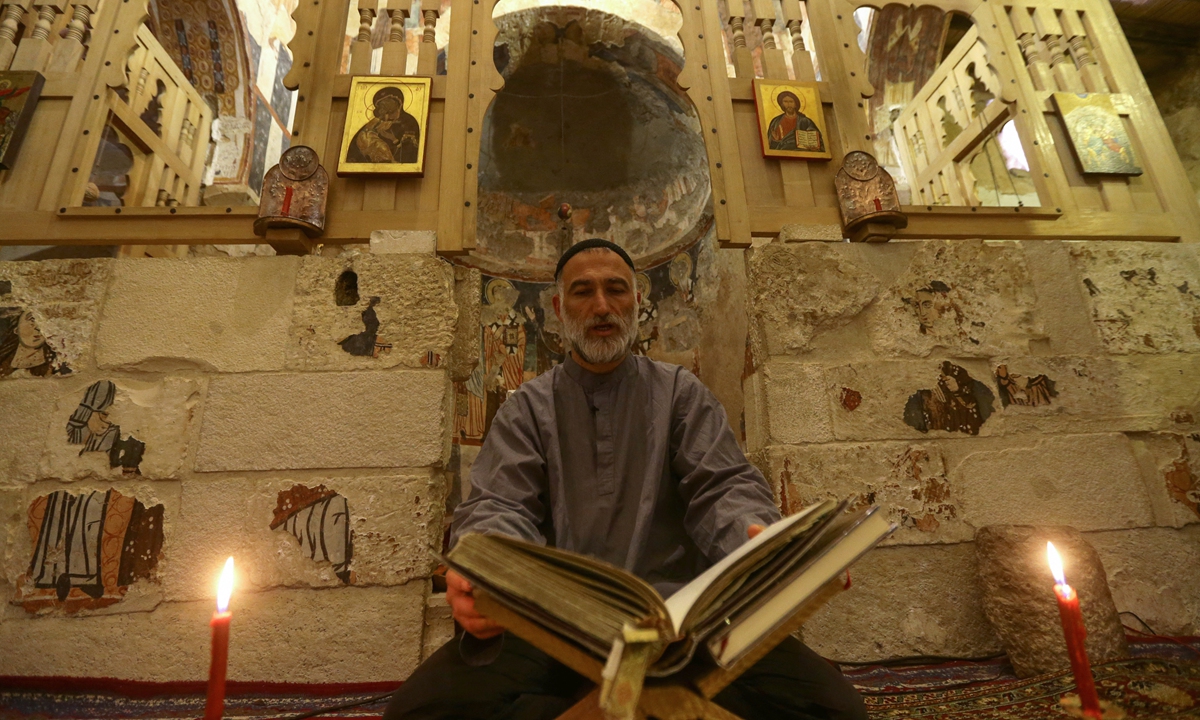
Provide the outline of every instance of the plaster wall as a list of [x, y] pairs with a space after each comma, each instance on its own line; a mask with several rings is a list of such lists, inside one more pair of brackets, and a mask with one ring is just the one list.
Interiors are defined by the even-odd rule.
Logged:
[[1067, 525], [1081, 530], [1103, 560], [1118, 611], [1133, 611], [1162, 633], [1200, 633], [1200, 507], [1200, 250], [1197, 246], [1143, 243], [918, 241], [877, 245], [775, 242], [751, 249], [746, 258], [750, 343], [749, 372], [744, 382], [748, 451], [771, 482], [783, 510], [792, 512], [827, 496], [880, 504], [900, 529], [853, 569], [854, 587], [834, 600], [803, 629], [806, 641], [827, 657], [853, 661], [917, 655], [976, 656], [1002, 649], [983, 613], [973, 539], [979, 528], [1004, 524]]
[[[0, 675], [99, 676], [160, 681], [201, 680], [207, 675], [208, 629], [217, 576], [226, 557], [234, 555], [237, 571], [229, 678], [237, 680], [327, 682], [401, 680], [445, 637], [450, 622], [445, 607], [430, 597], [431, 551], [441, 550], [454, 364], [474, 353], [475, 336], [459, 326], [479, 327], [479, 272], [455, 267], [428, 252], [336, 257], [162, 260], [142, 259], [0, 263], [0, 433], [0, 645]], [[32, 367], [21, 346], [3, 340], [17, 338], [42, 342]], [[62, 524], [76, 538], [63, 543], [55, 533]], [[70, 418], [88, 416], [72, 435]]]

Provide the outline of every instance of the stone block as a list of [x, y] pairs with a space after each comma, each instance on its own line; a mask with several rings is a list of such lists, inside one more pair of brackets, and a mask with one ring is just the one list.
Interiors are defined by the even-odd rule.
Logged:
[[[123, 479], [92, 479], [69, 484], [47, 480], [0, 495], [0, 508], [6, 534], [0, 578], [14, 590], [2, 600], [8, 605], [4, 616], [16, 619], [34, 615], [83, 617], [152, 611], [163, 599], [163, 570], [176, 550], [170, 539], [179, 516], [181, 483], [144, 480], [135, 476]], [[37, 586], [37, 577], [54, 577], [55, 556], [67, 554], [67, 544], [60, 539], [64, 521], [66, 530], [77, 537], [76, 543], [100, 549], [99, 572], [96, 585], [89, 590], [90, 579], [81, 576], [73, 580], [64, 603], [53, 586]], [[51, 550], [40, 556], [36, 549], [43, 545]]]
[[437, 594], [427, 597], [425, 617], [424, 634], [422, 644], [422, 662], [436, 651], [454, 638], [455, 626], [451, 611], [444, 594]]
[[1113, 354], [1155, 354], [1177, 352], [1200, 352], [1200, 248], [1186, 244], [1124, 242], [1118, 243], [1083, 242], [1069, 244], [1081, 283], [1080, 292], [1089, 304], [1092, 318], [1105, 348]]
[[[1190, 525], [1181, 529], [1157, 528], [1091, 533], [1087, 537], [1101, 557], [1108, 574], [1109, 583], [1117, 609], [1134, 613], [1149, 625], [1155, 633], [1173, 636], [1192, 636], [1200, 634], [1200, 526]], [[1125, 623], [1146, 632], [1134, 618], [1126, 616]]]
[[1119, 433], [1087, 435], [995, 438], [941, 443], [948, 477], [959, 503], [962, 520], [973, 526], [1029, 524], [1043, 526], [1068, 525], [1084, 531], [1152, 526], [1154, 522], [1153, 509], [1128, 437]]
[[[228, 675], [230, 681], [333, 683], [400, 681], [409, 675], [420, 660], [425, 594], [424, 582], [393, 587], [349, 588], [331, 591], [281, 590], [265, 593], [239, 593], [235, 587], [230, 609], [233, 613]], [[81, 618], [54, 617], [0, 622], [0, 646], [18, 650], [0, 655], [0, 675], [103, 677], [159, 682], [204, 680], [208, 672], [212, 599], [188, 603], [164, 603], [151, 612]]]
[[797, 447], [771, 446], [752, 458], [771, 484], [783, 513], [789, 514], [826, 499], [849, 499], [852, 507], [878, 505], [899, 528], [884, 544], [924, 544], [969, 541], [975, 530], [962, 521], [958, 497], [946, 476], [940, 449], [936, 443], [916, 444], [900, 442], [882, 442], [867, 444], [808, 445]]
[[802, 354], [810, 350], [815, 336], [846, 325], [874, 300], [879, 291], [879, 281], [858, 257], [860, 251], [852, 246], [816, 242], [795, 244], [771, 243], [751, 250], [747, 255], [748, 312], [768, 355]]
[[[1071, 256], [1070, 243], [1042, 240], [1022, 243], [1037, 300], [1036, 312], [1045, 333], [1044, 349], [1048, 355], [1099, 355], [1104, 353], [1097, 328], [1091, 321], [1091, 312], [1082, 290], [1083, 284]], [[1036, 354], [1041, 351], [1035, 345], [1030, 347]]]
[[1026, 353], [1031, 340], [1045, 337], [1035, 311], [1036, 299], [1023, 246], [1019, 242], [940, 240], [921, 243], [905, 270], [887, 287], [880, 291], [867, 319], [872, 346], [879, 355], [924, 356], [943, 354], [961, 358]]
[[[0, 311], [14, 319], [24, 311], [30, 312], [32, 325], [41, 337], [35, 341], [35, 345], [42, 342], [40, 355], [28, 369], [0, 368], [0, 377], [41, 376], [47, 371], [51, 375], [62, 375], [91, 369], [93, 362], [93, 339], [96, 324], [114, 261], [102, 259], [60, 260], [0, 262], [0, 287], [8, 291], [0, 294]], [[0, 357], [0, 364], [11, 365], [11, 359]]]
[[448, 456], [447, 418], [450, 386], [444, 371], [415, 370], [380, 372], [258, 374], [217, 376], [210, 381], [194, 468], [200, 472], [340, 468], [414, 468], [441, 465]]
[[813, 442], [825, 442], [833, 439], [830, 417], [830, 405], [823, 369], [817, 365], [772, 361], [763, 366], [746, 381], [746, 422], [748, 447], [753, 451], [768, 445]]
[[[69, 480], [88, 478], [118, 478], [134, 474], [153, 479], [178, 479], [188, 449], [191, 419], [205, 381], [176, 377], [167, 377], [160, 380], [137, 380], [93, 375], [89, 378], [75, 378], [67, 392], [60, 388], [48, 425], [44, 427], [44, 449], [39, 468], [41, 477]], [[92, 413], [84, 406], [93, 388], [110, 382], [114, 389], [111, 404]], [[140, 463], [134, 450], [121, 455], [115, 467], [112, 445], [142, 443]], [[73, 438], [68, 425], [72, 418], [78, 418], [77, 434]], [[95, 391], [97, 397], [105, 395], [102, 386]]]
[[260, 479], [198, 480], [184, 484], [180, 514], [167, 537], [172, 553], [163, 579], [169, 601], [190, 601], [212, 596], [214, 580], [227, 556], [234, 556], [241, 586], [248, 592], [280, 588], [397, 585], [428, 576], [434, 565], [430, 552], [441, 550], [442, 520], [445, 490], [441, 472], [407, 476], [323, 477], [318, 480]]
[[1095, 550], [1075, 528], [1019, 525], [982, 527], [976, 535], [976, 541], [984, 611], [1004, 646], [1010, 662], [1020, 678], [1070, 669], [1070, 663], [1047, 557], [1047, 541], [1052, 541], [1062, 557], [1067, 582], [1078, 594], [1086, 632], [1085, 646], [1092, 663], [1107, 662], [1129, 656], [1124, 632], [1110, 593], [1103, 564]]
[[292, 312], [292, 295], [300, 259], [293, 257], [244, 258], [136, 259], [117, 261], [97, 336], [97, 363], [101, 368], [161, 371], [188, 369], [222, 372], [240, 372], [282, 369], [289, 341], [288, 331]]
[[469, 377], [480, 360], [481, 273], [478, 269], [454, 266], [454, 300], [458, 310], [453, 339], [447, 364], [452, 380], [456, 382], [465, 382]]
[[923, 655], [975, 657], [1000, 653], [1000, 644], [983, 612], [973, 543], [919, 547], [880, 547], [869, 552], [851, 568], [852, 588], [838, 595], [804, 625], [804, 641], [824, 658], [857, 662]]
[[334, 258], [304, 257], [296, 282], [296, 294], [288, 350], [288, 368], [300, 370], [382, 369], [392, 367], [439, 367], [449, 360], [458, 314], [455, 295], [455, 275], [451, 264], [432, 255], [380, 255], [358, 254]]
[[[47, 427], [52, 416], [57, 419], [55, 407], [61, 393], [73, 389], [81, 393], [87, 384], [76, 377], [52, 381], [37, 379], [0, 381], [0, 439], [0, 486], [34, 481], [37, 477], [39, 465], [46, 441]], [[62, 419], [63, 429], [70, 413]]]
[[1132, 445], [1141, 465], [1149, 497], [1153, 506], [1157, 525], [1175, 527], [1200, 522], [1200, 434], [1162, 433], [1148, 433], [1131, 437]]
[[375, 254], [435, 254], [437, 244], [437, 233], [433, 231], [380, 230], [371, 232], [370, 239], [370, 253]]

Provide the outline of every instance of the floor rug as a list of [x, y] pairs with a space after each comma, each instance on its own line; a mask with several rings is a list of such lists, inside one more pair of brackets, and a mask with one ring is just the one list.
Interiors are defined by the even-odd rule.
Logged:
[[[863, 693], [872, 720], [1038, 720], [1067, 717], [1058, 707], [1058, 698], [1074, 689], [1070, 673], [1059, 673], [1018, 680], [1004, 659], [973, 662], [950, 662], [907, 667], [869, 666], [844, 669], [849, 680]], [[99, 679], [47, 678], [0, 678], [0, 718], [30, 720], [179, 720], [202, 717], [204, 708], [203, 682], [153, 683]], [[1132, 641], [1130, 659], [1093, 666], [1097, 688], [1102, 697], [1123, 706], [1129, 718], [1171, 718], [1200, 717], [1200, 638], [1184, 638], [1173, 641]], [[225, 716], [226, 720], [282, 720], [325, 708], [372, 700], [393, 690], [398, 683], [364, 683], [349, 685], [298, 685], [282, 683], [235, 683], [230, 683]], [[331, 718], [379, 718], [387, 700], [378, 700], [320, 715]]]

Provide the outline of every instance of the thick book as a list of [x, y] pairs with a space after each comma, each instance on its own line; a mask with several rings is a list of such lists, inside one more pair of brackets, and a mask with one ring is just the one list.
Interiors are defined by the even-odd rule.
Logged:
[[658, 630], [663, 649], [648, 674], [665, 676], [684, 667], [702, 645], [721, 666], [730, 666], [793, 615], [802, 604], [896, 528], [872, 507], [846, 512], [846, 503], [826, 501], [776, 522], [666, 599], [644, 580], [604, 562], [582, 555], [507, 537], [471, 534], [462, 537], [445, 559], [446, 563], [505, 607], [603, 660], [627, 626]]

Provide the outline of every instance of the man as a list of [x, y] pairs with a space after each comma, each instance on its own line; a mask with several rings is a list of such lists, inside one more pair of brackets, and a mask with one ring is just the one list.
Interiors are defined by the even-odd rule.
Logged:
[[802, 104], [797, 94], [785, 90], [778, 95], [777, 102], [783, 112], [772, 119], [769, 124], [768, 131], [769, 147], [773, 150], [823, 152], [824, 146], [820, 131], [816, 124], [801, 111]]
[[[564, 363], [520, 386], [500, 408], [471, 471], [472, 495], [455, 510], [452, 541], [471, 532], [512, 536], [590, 555], [640, 575], [666, 596], [778, 518], [770, 488], [737, 446], [721, 406], [696, 377], [680, 367], [629, 354], [637, 335], [638, 298], [631, 259], [617, 244], [595, 239], [576, 244], [561, 257], [555, 274], [559, 290], [553, 301], [569, 356]], [[591, 688], [588, 681], [476, 612], [469, 582], [452, 571], [447, 576], [447, 598], [464, 634], [432, 655], [395, 694], [384, 720], [420, 718], [555, 718]], [[718, 703], [744, 718], [866, 718], [862, 701], [837, 670], [799, 642], [790, 638], [715, 698]]]

